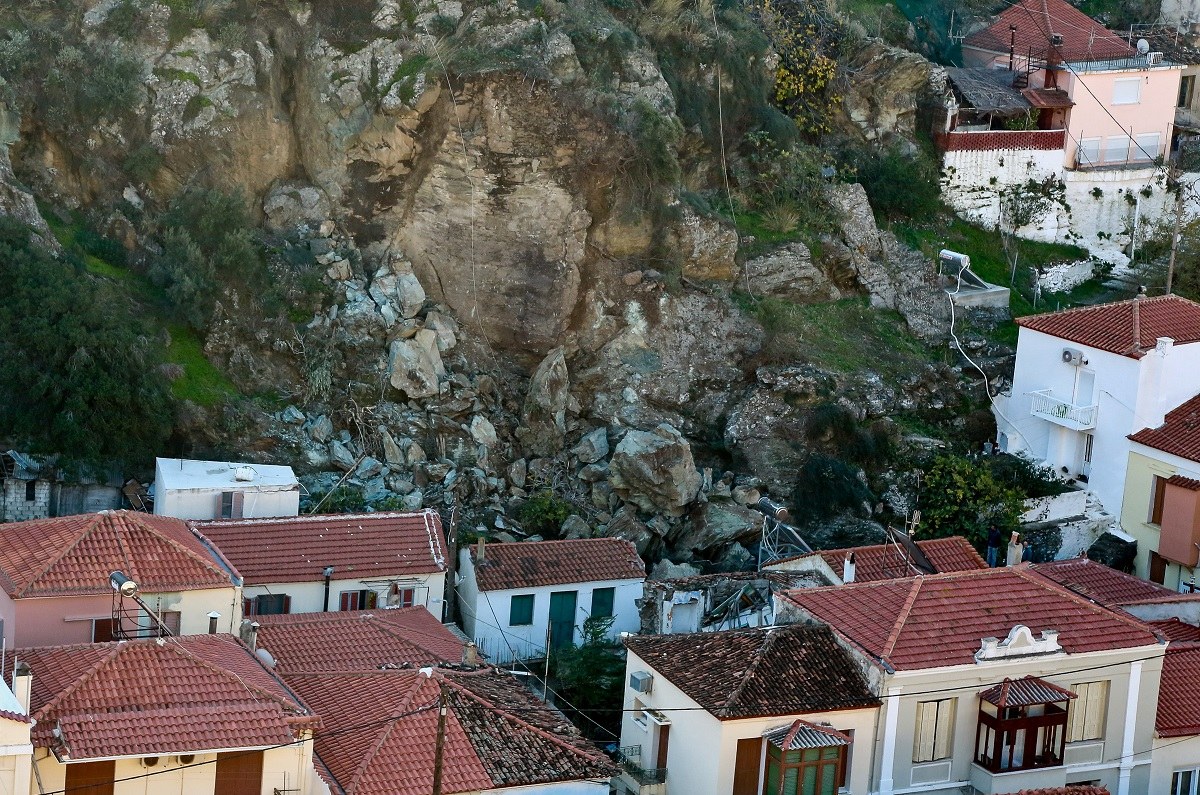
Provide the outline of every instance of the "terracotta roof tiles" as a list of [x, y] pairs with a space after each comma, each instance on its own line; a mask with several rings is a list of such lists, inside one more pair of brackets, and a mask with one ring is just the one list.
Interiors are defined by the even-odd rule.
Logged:
[[1174, 295], [1165, 295], [1152, 298], [1137, 298], [1125, 301], [1071, 309], [1020, 318], [1016, 321], [1019, 326], [1083, 345], [1138, 359], [1154, 347], [1158, 337], [1169, 337], [1177, 344], [1200, 342], [1200, 305]]
[[594, 538], [589, 539], [485, 544], [483, 563], [477, 561], [478, 547], [470, 547], [471, 560], [475, 563], [475, 574], [480, 592], [573, 583], [638, 579], [645, 579], [645, 566], [632, 543], [619, 538]]
[[1200, 594], [1183, 594], [1119, 571], [1096, 561], [1083, 557], [1030, 565], [1030, 571], [1036, 575], [1058, 584], [1085, 598], [1107, 607], [1153, 602], [1200, 601]]
[[789, 626], [692, 634], [649, 636], [638, 635], [625, 638], [627, 648], [717, 718], [726, 719], [781, 715], [876, 706], [880, 701], [873, 695], [851, 655], [841, 647], [827, 626], [797, 624]]
[[1076, 693], [1034, 676], [1028, 676], [1015, 680], [1006, 678], [1003, 682], [988, 688], [979, 694], [980, 699], [1001, 708], [1043, 704], [1070, 700], [1077, 697]]
[[1200, 395], [1197, 395], [1166, 414], [1162, 425], [1152, 429], [1148, 428], [1140, 430], [1129, 436], [1130, 440], [1192, 461], [1200, 462]]
[[119, 570], [138, 583], [143, 593], [231, 587], [233, 575], [190, 531], [183, 520], [130, 511], [109, 511], [97, 513], [5, 524], [0, 524], [0, 569], [5, 575], [0, 581], [9, 595], [16, 598], [109, 594], [109, 574]]
[[[769, 565], [774, 566], [814, 555], [820, 556], [838, 576], [842, 576], [844, 560], [852, 552], [855, 556], [855, 582], [867, 582], [913, 576], [926, 573], [912, 563], [895, 543], [864, 546], [830, 550], [822, 550], [776, 561]], [[987, 563], [967, 540], [960, 536], [923, 540], [914, 543], [939, 573], [973, 570], [987, 568]]]
[[899, 671], [972, 664], [984, 637], [1005, 638], [1015, 625], [1025, 625], [1037, 636], [1043, 630], [1059, 630], [1058, 641], [1068, 654], [1157, 644], [1157, 636], [1140, 621], [1092, 603], [1021, 566], [937, 575], [916, 578], [791, 591], [781, 595], [868, 652]]
[[1137, 53], [1118, 35], [1063, 0], [1021, 0], [1000, 13], [992, 25], [967, 37], [963, 43], [964, 48], [973, 48], [1000, 54], [1008, 53], [1010, 45], [1010, 26], [1016, 26], [1016, 56], [1022, 57], [1032, 50], [1035, 58], [1044, 58], [1050, 46], [1050, 35], [1062, 36], [1063, 44], [1054, 48], [1060, 60], [1075, 62], [1131, 58]]
[[433, 573], [445, 570], [445, 555], [441, 521], [436, 511], [427, 509], [416, 513], [338, 514], [191, 523], [196, 532], [213, 542], [236, 567], [247, 585], [315, 581], [322, 580], [324, 567], [333, 566], [333, 579], [360, 579], [366, 577]]
[[[10, 667], [15, 655], [32, 670], [31, 717], [37, 722], [33, 731], [34, 744], [44, 748], [57, 747], [70, 759], [155, 755], [215, 749], [261, 747], [292, 742], [299, 727], [316, 725], [316, 720], [236, 637], [225, 635], [199, 635], [168, 639], [25, 649], [7, 655]], [[51, 733], [56, 725], [62, 729], [61, 741]]]
[[1171, 737], [1200, 734], [1200, 689], [1196, 686], [1200, 678], [1200, 643], [1190, 642], [1171, 642], [1168, 646], [1162, 668], [1156, 718], [1156, 733], [1162, 737]]
[[1200, 642], [1200, 626], [1187, 623], [1175, 617], [1159, 621], [1150, 621], [1146, 623], [1164, 636], [1170, 642]]
[[258, 616], [258, 646], [267, 649], [276, 660], [276, 669], [280, 674], [375, 670], [388, 666], [410, 665], [415, 667], [462, 662], [464, 643], [422, 606], [398, 609]]
[[[342, 790], [360, 795], [428, 795], [432, 782], [437, 725], [438, 681], [416, 671], [379, 671], [368, 673], [305, 674], [287, 677], [290, 685], [322, 715], [324, 730], [316, 737], [315, 752], [327, 773]], [[434, 675], [444, 682], [448, 708], [444, 742], [443, 787], [448, 794], [508, 787], [609, 777], [615, 771], [606, 758], [590, 747], [560, 713], [534, 699], [529, 691], [511, 675], [490, 669], [473, 672], [440, 671]]]

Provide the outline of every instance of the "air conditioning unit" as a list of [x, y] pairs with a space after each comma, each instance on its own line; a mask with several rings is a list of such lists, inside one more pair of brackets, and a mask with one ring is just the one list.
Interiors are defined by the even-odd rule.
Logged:
[[629, 682], [629, 687], [636, 692], [641, 693], [652, 693], [653, 675], [648, 672], [642, 671], [630, 673]]
[[1078, 367], [1086, 364], [1083, 352], [1077, 349], [1063, 348], [1061, 355], [1062, 362]]
[[1150, 66], [1155, 66], [1159, 65], [1163, 62], [1164, 56], [1164, 52], [1149, 52], [1147, 55], [1147, 64]]

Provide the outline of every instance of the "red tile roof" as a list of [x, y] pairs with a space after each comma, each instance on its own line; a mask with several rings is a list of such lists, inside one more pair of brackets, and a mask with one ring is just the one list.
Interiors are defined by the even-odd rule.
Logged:
[[1192, 461], [1200, 462], [1200, 395], [1197, 395], [1166, 414], [1162, 425], [1152, 429], [1148, 428], [1140, 430], [1129, 436], [1130, 440]]
[[880, 703], [872, 693], [857, 663], [826, 626], [799, 624], [779, 627], [677, 635], [637, 635], [624, 638], [628, 649], [718, 719], [787, 715], [875, 706]]
[[1200, 594], [1183, 594], [1119, 571], [1098, 562], [1083, 557], [1030, 565], [1030, 571], [1108, 608], [1143, 603], [1189, 601], [1200, 601]]
[[1137, 53], [1118, 35], [1063, 0], [1022, 0], [1001, 12], [992, 25], [967, 37], [963, 43], [963, 48], [974, 48], [993, 53], [1008, 54], [1010, 44], [1010, 26], [1016, 26], [1016, 56], [1020, 57], [1032, 50], [1035, 58], [1044, 58], [1050, 46], [1050, 35], [1062, 35], [1063, 45], [1054, 48], [1060, 60], [1074, 62], [1131, 58]]
[[[343, 790], [358, 795], [427, 795], [431, 791], [438, 715], [439, 682], [417, 671], [391, 671], [287, 676], [288, 683], [322, 716], [323, 730], [316, 736], [315, 749], [322, 774]], [[440, 670], [434, 675], [444, 680], [447, 705], [443, 763], [443, 788], [446, 793], [472, 792], [500, 787], [530, 785], [609, 777], [614, 771], [609, 761], [587, 743], [560, 713], [536, 700], [511, 674], [487, 669], [474, 672]]]
[[1167, 483], [1171, 485], [1175, 485], [1188, 490], [1195, 491], [1200, 491], [1200, 480], [1189, 478], [1179, 475], [1174, 475], [1167, 479]]
[[1007, 795], [1111, 795], [1106, 787], [1097, 785], [1077, 784], [1059, 787], [1032, 789], [1024, 789], [1015, 793], [1010, 793]]
[[[122, 756], [160, 755], [218, 749], [263, 747], [292, 742], [301, 728], [315, 726], [316, 718], [288, 692], [245, 646], [230, 635], [198, 635], [156, 640], [23, 649], [7, 655], [6, 668], [10, 669], [15, 657], [28, 664], [32, 672], [31, 717], [37, 722], [32, 735], [35, 746], [54, 749], [73, 760]], [[61, 741], [51, 733], [57, 725], [62, 731]]]
[[1174, 295], [1165, 295], [1152, 298], [1142, 298], [1019, 318], [1016, 322], [1019, 326], [1080, 344], [1133, 358], [1140, 358], [1155, 347], [1157, 338], [1170, 337], [1177, 344], [1200, 342], [1200, 305]]
[[1170, 642], [1200, 642], [1200, 626], [1184, 622], [1177, 618], [1171, 618], [1166, 620], [1146, 622], [1147, 624], [1164, 636]]
[[1170, 737], [1200, 734], [1200, 687], [1196, 687], [1200, 679], [1200, 643], [1186, 643], [1171, 642], [1168, 646], [1162, 669], [1156, 719], [1156, 730], [1159, 736]]
[[268, 650], [276, 661], [276, 670], [282, 674], [345, 671], [370, 671], [407, 664], [415, 667], [462, 662], [464, 642], [439, 623], [423, 606], [398, 609], [256, 616], [255, 620], [260, 624], [257, 645]]
[[435, 573], [445, 570], [444, 545], [440, 518], [434, 509], [413, 513], [339, 514], [192, 523], [193, 528], [216, 545], [237, 567], [246, 585], [317, 581], [322, 580], [324, 567], [334, 566], [333, 580]]
[[[844, 560], [850, 552], [855, 554], [855, 582], [867, 582], [919, 575], [925, 573], [913, 564], [894, 543], [830, 550], [822, 550], [772, 562], [770, 567], [818, 554], [840, 578], [842, 574]], [[934, 567], [937, 573], [983, 569], [988, 567], [986, 562], [968, 541], [960, 536], [946, 538], [917, 541], [916, 545]]]
[[1058, 641], [1067, 653], [1080, 653], [1157, 644], [1157, 637], [1144, 624], [1126, 615], [1098, 606], [1028, 570], [1026, 565], [823, 588], [788, 591], [782, 596], [832, 627], [838, 633], [899, 671], [954, 665], [974, 664], [983, 637], [1004, 638], [1018, 623], [1029, 628], [1036, 637], [1043, 630], [1058, 630]]
[[1037, 705], [1069, 700], [1077, 697], [1076, 693], [1034, 676], [1028, 676], [1015, 680], [1007, 678], [1002, 682], [987, 689], [979, 694], [980, 699], [1000, 708]]
[[109, 574], [120, 570], [140, 585], [144, 593], [232, 587], [231, 573], [218, 562], [218, 557], [191, 533], [183, 520], [131, 511], [112, 511], [0, 525], [0, 585], [14, 598], [105, 594], [111, 592]]
[[477, 561], [478, 547], [470, 547], [471, 560], [475, 563], [476, 578], [480, 592], [573, 583], [638, 579], [645, 579], [645, 566], [632, 543], [618, 538], [596, 538], [588, 539], [486, 544], [483, 564]]

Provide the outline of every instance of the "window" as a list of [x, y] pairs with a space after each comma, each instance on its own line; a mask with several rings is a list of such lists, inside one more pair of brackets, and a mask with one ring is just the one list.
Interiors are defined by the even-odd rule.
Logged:
[[1080, 140], [1078, 157], [1079, 165], [1094, 165], [1100, 163], [1101, 138], [1085, 138]]
[[611, 587], [594, 589], [592, 593], [592, 601], [591, 618], [604, 617], [611, 617], [613, 613], [615, 588]]
[[1150, 507], [1149, 513], [1148, 522], [1152, 524], [1161, 525], [1163, 512], [1166, 488], [1166, 478], [1158, 476], [1153, 476], [1152, 483]]
[[527, 595], [515, 595], [511, 596], [509, 626], [522, 626], [533, 625], [534, 594]]
[[1180, 83], [1180, 88], [1177, 103], [1177, 107], [1182, 108], [1189, 108], [1192, 102], [1195, 85], [1195, 75], [1182, 76]]
[[415, 588], [402, 588], [394, 583], [389, 586], [386, 602], [386, 606], [395, 608], [412, 607], [415, 603]]
[[1118, 135], [1105, 138], [1105, 145], [1103, 162], [1111, 164], [1114, 163], [1125, 163], [1128, 159], [1131, 140], [1128, 136]]
[[244, 494], [241, 492], [224, 492], [220, 494], [219, 503], [219, 511], [218, 518], [227, 519], [236, 519], [243, 518], [243, 508]]
[[913, 762], [923, 762], [934, 761], [950, 757], [952, 753], [953, 725], [957, 699], [953, 698], [918, 703], [916, 714], [916, 729], [914, 739]]
[[345, 611], [374, 609], [377, 606], [378, 596], [375, 591], [367, 589], [352, 591], [345, 591], [340, 594], [340, 610]]
[[1107, 681], [1097, 681], [1077, 685], [1073, 687], [1078, 697], [1070, 703], [1068, 713], [1068, 727], [1067, 742], [1102, 739], [1104, 732], [1104, 723], [1107, 699]]
[[93, 620], [92, 639], [92, 643], [98, 643], [109, 642], [117, 639], [114, 626], [114, 622], [112, 618], [99, 618]]
[[811, 748], [784, 752], [770, 743], [767, 748], [766, 770], [764, 780], [763, 795], [835, 795], [842, 783], [846, 746]]
[[[1015, 683], [1005, 682], [980, 694], [979, 712], [974, 762], [993, 773], [1061, 766], [1063, 762], [1068, 718], [1067, 705], [1072, 693], [1033, 677]], [[1020, 692], [1014, 685], [1032, 679], [1033, 692]], [[1048, 697], [1056, 700], [1039, 701], [1034, 699]]]
[[1175, 771], [1172, 776], [1170, 795], [1200, 795], [1200, 768], [1194, 768]]
[[290, 613], [290, 596], [283, 594], [263, 594], [256, 597], [245, 598], [243, 604], [244, 616], [285, 614]]
[[36, 481], [26, 481], [25, 486], [25, 500], [28, 502], [32, 502], [36, 500]]
[[139, 637], [179, 636], [180, 632], [181, 615], [180, 611], [163, 611], [157, 614], [158, 622], [144, 611], [140, 611], [138, 619], [139, 628], [138, 633]]
[[1159, 156], [1161, 137], [1160, 133], [1155, 132], [1153, 133], [1138, 134], [1134, 139], [1135, 145], [1131, 147], [1130, 155], [1130, 159], [1135, 161], [1146, 162], [1153, 160]]
[[1117, 105], [1138, 104], [1140, 101], [1140, 91], [1142, 83], [1142, 78], [1116, 79], [1113, 84], [1113, 99], [1112, 104]]

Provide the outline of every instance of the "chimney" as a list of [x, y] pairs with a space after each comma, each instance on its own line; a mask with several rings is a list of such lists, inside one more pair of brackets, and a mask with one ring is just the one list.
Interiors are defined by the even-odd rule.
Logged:
[[477, 540], [476, 547], [476, 564], [483, 563], [485, 560], [485, 545], [486, 543], [485, 538], [481, 537]]
[[260, 626], [259, 622], [243, 619], [240, 629], [240, 639], [252, 650], [256, 650], [257, 637], [257, 633]]
[[220, 613], [216, 611], [211, 611], [207, 614], [208, 622], [208, 634], [217, 634], [218, 628], [218, 622], [220, 618]]
[[843, 565], [843, 572], [842, 576], [843, 584], [848, 584], [855, 581], [856, 563], [855, 553], [851, 551], [845, 559]]
[[14, 667], [12, 681], [12, 691], [23, 708], [26, 715], [30, 715], [31, 688], [32, 684], [32, 673], [28, 663], [18, 661]]
[[476, 667], [480, 664], [480, 657], [475, 643], [469, 642], [463, 647], [462, 662], [463, 666]]

